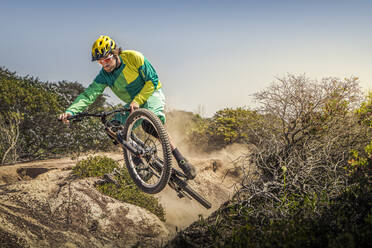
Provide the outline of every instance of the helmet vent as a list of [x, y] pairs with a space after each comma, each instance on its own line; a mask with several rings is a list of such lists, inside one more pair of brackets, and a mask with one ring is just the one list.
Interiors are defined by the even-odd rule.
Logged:
[[101, 35], [95, 42], [92, 47], [92, 61], [96, 60], [105, 56], [109, 53], [111, 53], [113, 49], [115, 49], [116, 46], [115, 41], [113, 41], [110, 37]]

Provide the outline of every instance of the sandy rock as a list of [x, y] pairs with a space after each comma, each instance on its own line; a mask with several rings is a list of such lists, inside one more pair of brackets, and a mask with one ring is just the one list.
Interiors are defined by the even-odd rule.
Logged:
[[4, 244], [7, 240], [17, 240], [16, 244], [21, 246], [42, 247], [132, 247], [136, 245], [140, 247], [158, 247], [166, 241], [169, 235], [169, 231], [157, 217], [148, 211], [136, 206], [118, 201], [99, 193], [93, 186], [95, 179], [83, 180], [72, 177], [69, 171], [51, 170], [40, 178], [0, 186], [0, 244]]
[[[0, 167], [0, 247], [161, 247], [179, 231], [184, 229], [202, 216], [206, 218], [210, 215], [232, 196], [242, 179], [241, 168], [236, 164], [245, 148], [240, 146], [232, 146], [212, 154], [191, 154], [187, 157], [196, 167], [198, 171], [197, 177], [193, 180], [188, 182], [192, 188], [212, 203], [212, 209], [206, 209], [193, 199], [179, 198], [176, 192], [168, 186], [162, 191], [154, 196], [158, 198], [165, 210], [166, 223], [162, 222], [154, 215], [146, 210], [136, 206], [118, 201], [102, 194], [95, 189], [94, 184], [98, 178], [81, 179], [75, 178], [71, 175], [71, 170], [77, 162], [68, 158], [45, 160]], [[122, 154], [97, 154], [106, 155], [122, 164]]]

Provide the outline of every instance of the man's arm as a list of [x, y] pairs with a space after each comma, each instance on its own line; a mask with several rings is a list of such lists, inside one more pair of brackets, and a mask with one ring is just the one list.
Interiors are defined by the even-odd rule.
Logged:
[[145, 84], [141, 91], [139, 93], [134, 99], [134, 101], [138, 103], [140, 105], [144, 104], [147, 100], [153, 93], [155, 90], [161, 87], [161, 84], [158, 79], [158, 76], [155, 70], [150, 63], [145, 57], [144, 60], [143, 65], [139, 67], [139, 71], [140, 75], [145, 82]]
[[105, 84], [98, 83], [94, 80], [93, 83], [89, 85], [89, 87], [76, 98], [72, 104], [65, 112], [74, 115], [81, 112], [96, 100], [98, 96], [102, 94], [107, 85]]

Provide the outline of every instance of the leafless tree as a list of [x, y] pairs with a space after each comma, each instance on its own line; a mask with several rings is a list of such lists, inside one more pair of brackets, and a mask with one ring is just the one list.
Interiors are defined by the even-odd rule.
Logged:
[[[251, 161], [258, 169], [259, 175], [247, 175], [242, 182], [242, 188], [235, 197], [239, 199], [240, 208], [250, 209], [258, 215], [263, 214], [267, 216], [284, 216], [297, 213], [291, 212], [293, 204], [302, 204], [314, 208], [314, 213], [319, 213], [319, 202], [329, 202], [329, 199], [339, 194], [347, 183], [347, 172], [345, 168], [348, 164], [350, 150], [363, 147], [369, 141], [365, 131], [353, 114], [353, 110], [359, 105], [362, 98], [362, 94], [358, 85], [358, 79], [354, 77], [342, 80], [335, 78], [324, 78], [319, 82], [311, 80], [304, 75], [288, 75], [283, 78], [279, 78], [268, 88], [256, 94], [255, 98], [261, 104], [257, 110], [264, 117], [260, 121], [259, 129], [254, 130], [256, 135]], [[266, 207], [259, 209], [254, 208], [258, 205]]]

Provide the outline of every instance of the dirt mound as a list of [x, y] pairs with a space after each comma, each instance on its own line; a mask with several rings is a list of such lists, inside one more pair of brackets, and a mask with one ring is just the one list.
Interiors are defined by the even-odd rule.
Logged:
[[142, 247], [158, 247], [168, 239], [170, 233], [163, 222], [151, 213], [139, 207], [118, 201], [102, 194], [95, 189], [94, 184], [97, 178], [83, 179], [74, 178], [71, 174], [71, 163], [65, 163], [58, 169], [58, 159], [51, 162], [43, 162], [44, 167], [39, 163], [20, 164], [12, 167], [0, 168], [1, 178], [12, 182], [0, 185], [0, 247], [125, 247], [132, 247], [138, 245]]
[[[209, 200], [212, 204], [212, 209], [207, 210], [194, 200], [184, 198], [180, 199], [174, 191], [168, 187], [156, 195], [165, 209], [167, 222], [163, 223], [154, 215], [139, 207], [119, 201], [103, 195], [95, 189], [94, 184], [97, 178], [83, 179], [74, 178], [70, 172], [76, 162], [68, 158], [34, 162], [0, 167], [0, 246], [11, 247], [130, 247], [158, 247], [167, 242], [177, 231], [186, 227], [198, 219], [200, 215], [207, 217], [223, 203], [231, 197], [237, 184], [239, 183], [241, 175], [234, 163], [234, 157], [228, 157], [224, 155], [212, 154], [214, 158], [202, 156], [189, 159], [198, 169], [198, 175], [190, 184], [195, 190]], [[122, 154], [102, 154], [118, 160], [122, 160]], [[236, 157], [231, 151], [220, 151]]]

